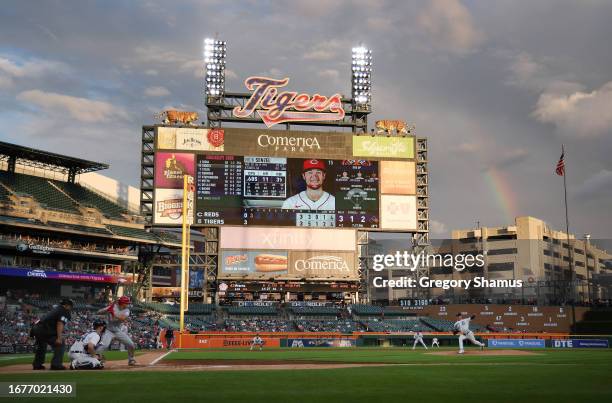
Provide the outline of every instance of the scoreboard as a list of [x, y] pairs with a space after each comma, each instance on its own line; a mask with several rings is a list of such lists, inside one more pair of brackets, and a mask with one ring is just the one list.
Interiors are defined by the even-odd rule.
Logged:
[[282, 158], [254, 157], [244, 157], [245, 168], [244, 175], [244, 197], [258, 197], [265, 198], [286, 197], [286, 159]]
[[277, 226], [329, 228], [359, 228], [406, 231], [416, 230], [416, 176], [414, 163], [415, 145], [414, 138], [394, 138], [370, 136], [355, 136], [349, 133], [323, 132], [300, 132], [273, 130], [184, 128], [160, 126], [156, 128], [154, 167], [154, 225], [181, 225], [183, 175], [192, 175], [195, 180], [195, 214], [192, 225]]
[[196, 211], [195, 224], [263, 225], [285, 226], [377, 228], [379, 223], [378, 210], [378, 167], [376, 161], [358, 160], [325, 160], [324, 180], [322, 186], [321, 198], [327, 198], [335, 201], [326, 203], [320, 207], [288, 208], [282, 204], [292, 196], [303, 199], [309, 205], [309, 193], [302, 173], [303, 159], [272, 157], [198, 155], [196, 173]]

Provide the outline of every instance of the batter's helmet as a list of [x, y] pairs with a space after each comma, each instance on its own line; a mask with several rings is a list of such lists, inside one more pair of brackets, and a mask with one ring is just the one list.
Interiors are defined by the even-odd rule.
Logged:
[[95, 319], [93, 323], [93, 328], [95, 329], [101, 326], [105, 327], [106, 326], [106, 322], [102, 320], [98, 319]]
[[125, 304], [127, 305], [131, 303], [131, 301], [130, 297], [126, 296], [122, 296], [116, 301], [120, 304]]

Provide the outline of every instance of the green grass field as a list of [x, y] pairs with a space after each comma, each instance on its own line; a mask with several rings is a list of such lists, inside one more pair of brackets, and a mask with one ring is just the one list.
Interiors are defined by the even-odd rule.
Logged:
[[[496, 357], [492, 356], [438, 356], [424, 355], [425, 350], [363, 348], [353, 349], [271, 349], [262, 351], [228, 350], [204, 350], [175, 352], [165, 358], [173, 360], [200, 360], [204, 359], [243, 360], [339, 361], [355, 363], [392, 363], [405, 365], [333, 369], [299, 370], [155, 372], [115, 371], [89, 371], [44, 372], [28, 374], [0, 374], [0, 382], [15, 381], [72, 381], [77, 383], [77, 402], [141, 401], [156, 402], [172, 402], [176, 400], [226, 402], [236, 401], [257, 402], [393, 402], [397, 401], [434, 402], [519, 402], [612, 402], [612, 350], [533, 350], [541, 355]], [[29, 401], [23, 397], [16, 401]]]

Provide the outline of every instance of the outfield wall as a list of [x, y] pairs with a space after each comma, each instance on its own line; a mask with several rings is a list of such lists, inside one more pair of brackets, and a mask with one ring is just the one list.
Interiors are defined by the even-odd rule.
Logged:
[[[411, 346], [414, 340], [413, 333], [365, 333], [357, 332], [352, 334], [330, 333], [289, 332], [276, 333], [261, 332], [260, 337], [264, 340], [265, 346], [274, 348], [283, 347], [293, 348], [298, 347], [380, 347]], [[238, 333], [216, 332], [194, 334], [190, 333], [181, 333], [173, 346], [180, 348], [198, 349], [203, 348], [249, 348], [252, 340], [256, 333], [250, 332]], [[554, 347], [554, 341], [581, 339], [587, 340], [594, 339], [611, 339], [605, 336], [589, 336], [583, 337], [573, 336], [568, 333], [476, 333], [476, 337], [481, 340], [487, 340], [489, 344], [504, 345], [502, 341], [513, 340], [518, 342], [508, 342], [508, 344], [516, 344], [517, 349], [521, 347], [520, 340], [542, 340], [545, 346]], [[456, 346], [458, 337], [446, 332], [423, 332], [425, 343], [429, 346], [434, 337], [438, 338], [442, 346]], [[557, 343], [558, 347], [568, 343]], [[500, 341], [499, 343], [489, 342], [492, 340]], [[165, 339], [162, 334], [162, 339], [165, 347]]]
[[[455, 322], [457, 312], [466, 315], [476, 314], [473, 323], [484, 327], [489, 326], [499, 329], [513, 331], [563, 333], [570, 332], [572, 323], [572, 308], [568, 306], [541, 306], [506, 304], [453, 304], [449, 305], [437, 305], [402, 307], [401, 309], [408, 314], [424, 316], [451, 321]], [[576, 322], [580, 322], [590, 308], [584, 307], [574, 307]]]
[[[304, 345], [326, 347], [357, 346], [358, 335], [343, 335], [339, 333], [318, 333], [296, 332], [286, 332], [278, 333], [260, 332], [259, 334], [267, 347], [287, 347], [289, 341], [290, 344], [299, 344], [299, 340]], [[246, 348], [250, 347], [251, 342], [257, 333], [249, 332], [239, 333], [217, 332], [210, 333], [201, 333], [197, 334], [183, 333], [179, 335], [179, 339], [175, 342], [175, 346], [179, 348]], [[162, 334], [161, 338], [166, 348], [165, 339]]]

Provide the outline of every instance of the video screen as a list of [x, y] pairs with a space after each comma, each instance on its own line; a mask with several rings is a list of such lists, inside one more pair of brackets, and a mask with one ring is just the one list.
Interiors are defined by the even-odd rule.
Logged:
[[333, 160], [213, 155], [198, 155], [196, 163], [196, 215], [194, 223], [204, 225], [262, 225], [285, 226], [379, 228], [379, 181], [378, 162], [366, 160]]

